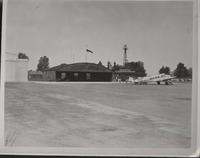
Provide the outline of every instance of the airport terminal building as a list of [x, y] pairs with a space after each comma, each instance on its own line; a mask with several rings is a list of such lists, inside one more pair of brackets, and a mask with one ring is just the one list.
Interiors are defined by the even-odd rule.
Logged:
[[43, 79], [46, 81], [84, 81], [93, 82], [91, 81], [101, 82], [105, 82], [112, 81], [112, 71], [108, 69], [102, 65], [93, 63], [74, 63], [72, 64], [62, 64], [51, 68], [44, 71], [43, 75]]

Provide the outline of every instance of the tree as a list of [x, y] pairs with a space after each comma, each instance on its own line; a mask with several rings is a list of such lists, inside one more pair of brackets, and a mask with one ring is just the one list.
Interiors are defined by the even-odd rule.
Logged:
[[18, 59], [28, 59], [29, 61], [29, 57], [24, 53], [19, 52], [18, 55]]
[[183, 63], [179, 63], [177, 66], [177, 67], [174, 72], [174, 75], [178, 78], [184, 78], [188, 77], [188, 71], [186, 67], [185, 67]]
[[43, 71], [49, 68], [49, 58], [45, 56], [41, 57], [40, 56], [39, 62], [37, 66], [37, 71], [40, 71], [45, 72]]
[[124, 66], [117, 64], [115, 63], [117, 62], [114, 62], [112, 67], [112, 71], [115, 72], [115, 71], [119, 71], [119, 70], [124, 68]]
[[110, 61], [107, 62], [107, 67], [108, 69], [112, 69], [112, 66]]
[[144, 63], [140, 61], [136, 62], [129, 62], [125, 64], [125, 68], [131, 70], [131, 71], [135, 71], [135, 75], [139, 77], [143, 77], [146, 76], [146, 70], [144, 68]]
[[101, 61], [100, 62], [99, 60], [98, 65], [102, 65], [101, 66], [103, 65]]
[[161, 74], [165, 72], [165, 68], [166, 67], [162, 66], [159, 71], [159, 74]]
[[116, 63], [115, 61], [113, 64], [112, 71], [116, 71], [120, 69], [119, 68], [117, 64]]
[[117, 65], [115, 61], [113, 64], [113, 68], [114, 67]]
[[191, 80], [192, 76], [192, 69], [191, 66], [188, 70], [188, 78], [190, 78]]
[[163, 67], [159, 70], [159, 74], [163, 74], [162, 73], [169, 75], [170, 73], [170, 68], [166, 66], [167, 67], [161, 66]]

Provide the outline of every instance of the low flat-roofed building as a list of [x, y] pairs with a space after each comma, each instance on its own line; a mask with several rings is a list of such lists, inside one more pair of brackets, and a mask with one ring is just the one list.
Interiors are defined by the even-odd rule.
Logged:
[[120, 80], [121, 81], [125, 81], [130, 77], [136, 78], [134, 77], [136, 77], [135, 72], [136, 71], [132, 71], [128, 69], [121, 69], [119, 70], [114, 72], [113, 76], [113, 80], [116, 81]]
[[31, 81], [42, 81], [43, 79], [43, 73], [40, 71], [34, 71], [30, 70], [29, 72], [28, 70], [28, 80]]

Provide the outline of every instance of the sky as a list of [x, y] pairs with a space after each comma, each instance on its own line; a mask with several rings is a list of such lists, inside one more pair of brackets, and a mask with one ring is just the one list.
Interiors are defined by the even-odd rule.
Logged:
[[[192, 66], [193, 36], [193, 5], [191, 1], [180, 2], [170, 1], [155, 2], [145, 1], [83, 1], [49, 0], [8, 0], [7, 8], [6, 47], [7, 52], [17, 53], [21, 52], [26, 53], [29, 58], [29, 69], [36, 70], [39, 58], [43, 56], [49, 57], [50, 67], [58, 65], [62, 63], [89, 62], [98, 63], [100, 60], [105, 66], [108, 61], [115, 62], [119, 64], [123, 64], [123, 47], [126, 43], [128, 47], [127, 55], [129, 61], [140, 61], [144, 62], [144, 66], [148, 74], [157, 74], [159, 70], [162, 66], [169, 66], [173, 71], [179, 62], [183, 62], [187, 68]], [[86, 53], [86, 49], [91, 49], [94, 53]]]

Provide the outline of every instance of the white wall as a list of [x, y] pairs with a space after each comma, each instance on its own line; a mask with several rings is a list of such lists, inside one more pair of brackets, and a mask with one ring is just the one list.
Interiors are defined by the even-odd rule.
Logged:
[[15, 81], [15, 60], [6, 60], [5, 65], [5, 81]]
[[26, 59], [16, 59], [16, 56], [8, 55], [6, 56], [5, 65], [5, 81], [14, 82], [21, 82], [28, 81], [28, 60]]
[[26, 59], [17, 59], [15, 65], [15, 80], [18, 81], [28, 81], [28, 60]]

